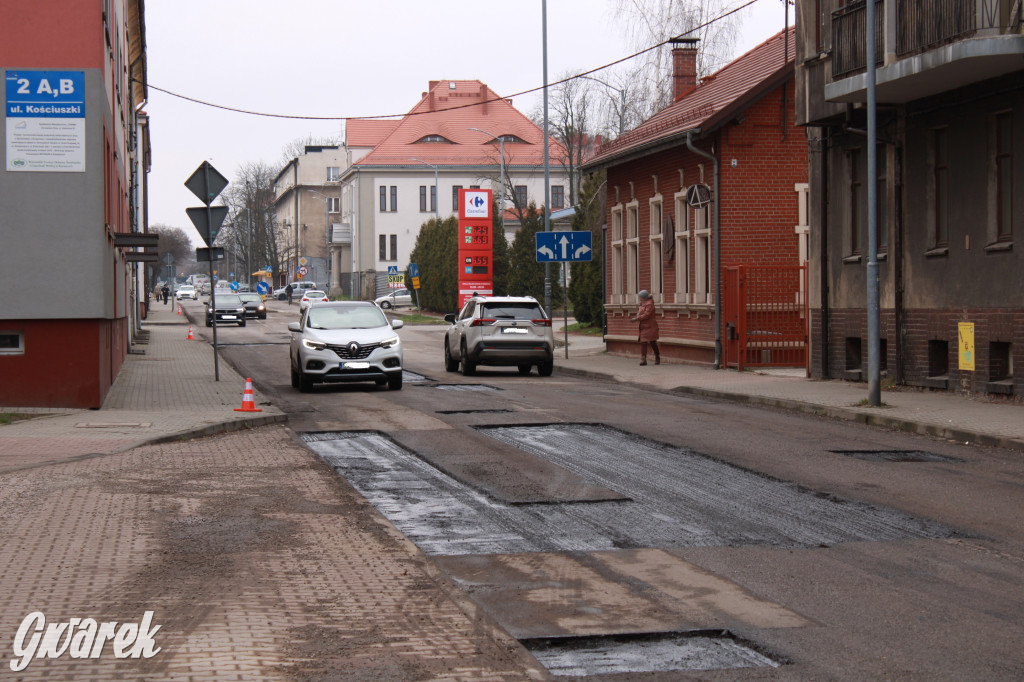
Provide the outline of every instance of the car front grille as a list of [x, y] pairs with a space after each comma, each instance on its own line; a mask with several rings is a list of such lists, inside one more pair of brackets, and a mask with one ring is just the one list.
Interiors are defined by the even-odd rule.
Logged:
[[343, 359], [350, 360], [359, 360], [367, 358], [376, 348], [380, 347], [380, 343], [372, 343], [368, 344], [356, 344], [358, 348], [354, 353], [350, 348], [351, 344], [337, 345], [327, 345], [327, 348]]

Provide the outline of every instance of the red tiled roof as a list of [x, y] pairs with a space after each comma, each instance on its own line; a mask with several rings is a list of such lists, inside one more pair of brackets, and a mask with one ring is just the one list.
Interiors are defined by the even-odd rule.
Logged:
[[595, 166], [671, 137], [699, 128], [704, 132], [728, 119], [725, 114], [732, 114], [733, 110], [745, 104], [752, 93], [758, 93], [763, 84], [781, 72], [792, 69], [795, 52], [795, 28], [790, 28], [788, 34], [789, 49], [787, 62], [782, 31], [703, 80], [698, 87], [633, 129], [601, 147], [595, 156], [586, 162], [585, 166]]
[[400, 121], [391, 119], [354, 119], [346, 121], [346, 146], [351, 147], [374, 147], [382, 141], [399, 125]]
[[[469, 128], [479, 128], [498, 136], [514, 135], [523, 142], [504, 142], [506, 165], [543, 165], [543, 130], [479, 80], [431, 81], [429, 91], [373, 150], [355, 164], [359, 166], [378, 165], [409, 165], [412, 157], [437, 165], [491, 165], [497, 162], [499, 144], [490, 136]], [[562, 147], [552, 138], [549, 153], [553, 161], [561, 157]], [[448, 142], [421, 142], [428, 135], [439, 135]]]

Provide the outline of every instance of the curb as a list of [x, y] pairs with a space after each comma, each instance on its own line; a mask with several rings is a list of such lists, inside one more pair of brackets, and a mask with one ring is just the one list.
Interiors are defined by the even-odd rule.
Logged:
[[684, 394], [730, 401], [737, 403], [778, 408], [793, 412], [835, 418], [867, 425], [978, 445], [1020, 451], [1024, 451], [1024, 440], [991, 435], [979, 432], [924, 423], [904, 418], [866, 413], [833, 406], [825, 406], [788, 399], [743, 394], [699, 387], [685, 386], [663, 389], [640, 383], [616, 380], [610, 375], [589, 370], [561, 367], [556, 366], [559, 372], [584, 377], [615, 381], [636, 388], [671, 394]]

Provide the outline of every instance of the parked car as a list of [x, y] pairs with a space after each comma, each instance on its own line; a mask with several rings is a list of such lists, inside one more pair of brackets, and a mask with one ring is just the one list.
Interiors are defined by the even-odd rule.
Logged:
[[206, 318], [206, 326], [211, 328], [215, 317], [218, 323], [225, 322], [235, 323], [242, 327], [246, 325], [244, 305], [238, 294], [217, 292], [214, 296], [216, 309], [211, 305], [207, 303]]
[[175, 292], [175, 297], [178, 302], [184, 298], [189, 298], [193, 300], [198, 300], [198, 293], [193, 285], [180, 285]]
[[535, 364], [540, 376], [551, 376], [553, 368], [554, 337], [550, 319], [538, 301], [532, 297], [475, 297], [470, 299], [459, 313], [446, 315], [445, 320], [451, 324], [445, 334], [444, 347], [445, 369], [450, 372], [461, 370], [464, 375], [473, 375], [478, 365], [505, 366], [516, 366], [522, 375], [529, 374]]
[[287, 325], [291, 333], [290, 348], [291, 385], [303, 392], [309, 392], [316, 383], [331, 383], [372, 381], [379, 385], [387, 385], [390, 390], [401, 390], [403, 381], [403, 353], [400, 339], [395, 332], [403, 326], [402, 320], [389, 321], [380, 308], [373, 303], [364, 301], [324, 302], [309, 306], [303, 311], [300, 321]]
[[314, 303], [329, 302], [329, 298], [325, 292], [318, 290], [308, 290], [303, 294], [299, 304], [299, 310], [300, 314]]
[[412, 293], [407, 289], [398, 289], [392, 291], [385, 295], [375, 299], [375, 303], [385, 310], [395, 308], [402, 306], [411, 306], [413, 303]]
[[[293, 298], [300, 298], [307, 290], [314, 290], [318, 288], [316, 283], [311, 281], [298, 281], [290, 283], [293, 288]], [[271, 295], [278, 300], [286, 300], [287, 296], [286, 287], [282, 287], [274, 290]]]
[[242, 302], [245, 308], [245, 317], [250, 318], [267, 319], [267, 311], [265, 303], [262, 296], [256, 293], [239, 293], [238, 296]]

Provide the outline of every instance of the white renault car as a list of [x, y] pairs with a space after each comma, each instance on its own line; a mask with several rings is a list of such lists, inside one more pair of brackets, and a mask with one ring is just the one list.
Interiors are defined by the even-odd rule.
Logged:
[[554, 340], [551, 320], [535, 297], [474, 297], [469, 299], [458, 315], [450, 314], [444, 318], [451, 325], [445, 333], [444, 356], [445, 369], [450, 372], [461, 370], [464, 375], [473, 375], [478, 365], [515, 366], [521, 375], [528, 375], [535, 364], [540, 377], [551, 376], [553, 369]]
[[303, 392], [309, 392], [316, 383], [338, 383], [372, 381], [379, 385], [387, 385], [390, 390], [401, 390], [403, 381], [403, 354], [400, 338], [395, 331], [403, 326], [401, 319], [390, 322], [379, 307], [372, 302], [358, 301], [318, 303], [305, 309], [298, 323], [289, 323], [291, 384]]

